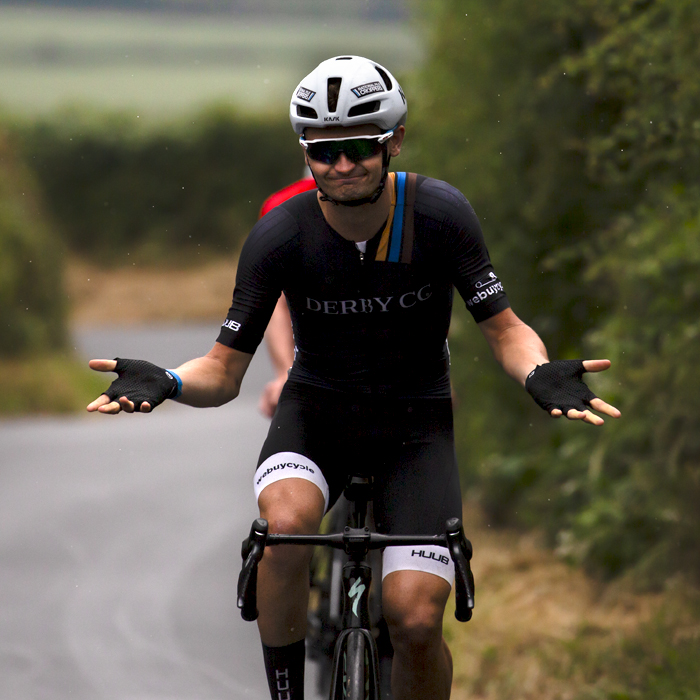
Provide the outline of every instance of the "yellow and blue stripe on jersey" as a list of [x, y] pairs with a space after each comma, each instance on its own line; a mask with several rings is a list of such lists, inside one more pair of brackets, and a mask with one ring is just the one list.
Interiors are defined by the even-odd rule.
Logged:
[[393, 172], [388, 175], [391, 189], [391, 206], [388, 219], [381, 236], [375, 259], [377, 261], [411, 263], [414, 233], [414, 207], [417, 177], [415, 173]]

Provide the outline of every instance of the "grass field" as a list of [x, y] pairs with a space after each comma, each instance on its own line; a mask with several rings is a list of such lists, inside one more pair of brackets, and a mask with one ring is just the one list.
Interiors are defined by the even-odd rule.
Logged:
[[324, 58], [344, 53], [370, 55], [400, 75], [419, 64], [422, 52], [418, 32], [404, 24], [381, 22], [346, 22], [308, 18], [247, 18], [106, 12], [98, 11], [0, 7], [0, 104], [5, 112], [32, 116], [70, 105], [84, 105], [99, 109], [134, 111], [156, 118], [176, 116], [211, 102], [230, 104], [244, 111], [258, 111], [284, 106], [298, 80]]

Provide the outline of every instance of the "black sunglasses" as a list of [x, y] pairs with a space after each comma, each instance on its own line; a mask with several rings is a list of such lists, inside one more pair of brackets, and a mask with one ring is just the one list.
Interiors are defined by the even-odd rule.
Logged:
[[342, 152], [351, 161], [356, 163], [382, 153], [383, 145], [393, 134], [393, 130], [380, 135], [334, 139], [320, 139], [307, 141], [302, 136], [299, 141], [311, 159], [325, 164], [332, 164], [336, 162]]

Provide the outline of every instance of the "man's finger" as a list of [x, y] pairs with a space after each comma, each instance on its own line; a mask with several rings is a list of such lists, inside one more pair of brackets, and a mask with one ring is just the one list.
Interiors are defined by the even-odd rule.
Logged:
[[593, 409], [599, 412], [615, 418], [619, 418], [621, 416], [621, 412], [615, 407], [598, 398], [590, 400], [590, 404]]
[[610, 360], [604, 359], [600, 359], [598, 360], [589, 360], [583, 361], [583, 365], [584, 369], [588, 372], [598, 372], [606, 370], [611, 366]]
[[[88, 412], [92, 413], [95, 411], [100, 411], [100, 413], [117, 413], [121, 410], [119, 405], [116, 401], [112, 401], [107, 394], [100, 394], [95, 400], [88, 404], [87, 408]], [[118, 409], [115, 411], [110, 409]]]
[[593, 425], [601, 425], [605, 422], [602, 418], [594, 414], [590, 410], [580, 411], [571, 408], [567, 413], [567, 418], [570, 420], [582, 420]]
[[135, 409], [135, 404], [131, 401], [125, 396], [121, 396], [119, 399], [119, 404], [122, 410], [128, 413], [133, 413]]
[[118, 402], [112, 400], [104, 394], [87, 406], [87, 411], [92, 412], [97, 411], [101, 413], [110, 414], [116, 414], [121, 411], [121, 407]]
[[96, 371], [105, 372], [113, 372], [115, 369], [117, 364], [115, 360], [99, 359], [93, 359], [88, 362], [90, 368]]
[[115, 401], [111, 401], [98, 409], [100, 413], [103, 413], [115, 415], [121, 412], [122, 409], [119, 403]]

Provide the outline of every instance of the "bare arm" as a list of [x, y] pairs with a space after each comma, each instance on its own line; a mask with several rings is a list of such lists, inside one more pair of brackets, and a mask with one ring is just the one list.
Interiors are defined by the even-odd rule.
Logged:
[[266, 417], [271, 418], [276, 408], [281, 391], [287, 378], [287, 373], [294, 360], [294, 341], [289, 310], [285, 296], [281, 295], [278, 301], [265, 333], [266, 343], [276, 376], [264, 388], [259, 400], [259, 409]]
[[[232, 400], [238, 396], [243, 378], [254, 355], [235, 350], [217, 342], [207, 355], [189, 361], [174, 370], [182, 380], [182, 393], [176, 401], [196, 407], [206, 407], [219, 406]], [[103, 394], [86, 407], [89, 412], [98, 411], [102, 413], [115, 414], [121, 411], [134, 412], [134, 404], [125, 396], [113, 401]], [[117, 363], [113, 360], [90, 360], [89, 366], [96, 371], [109, 372], [113, 371]], [[141, 405], [141, 412], [148, 412], [152, 410], [148, 402]]]
[[[536, 366], [549, 362], [545, 346], [535, 331], [517, 317], [511, 309], [507, 309], [478, 324], [481, 329], [495, 357], [509, 375], [523, 386], [529, 374]], [[604, 420], [589, 410], [581, 411], [570, 409], [567, 413], [567, 419], [579, 420], [596, 425], [602, 425]], [[620, 417], [620, 411], [598, 397], [590, 400], [590, 406], [595, 410], [615, 418]], [[587, 372], [596, 372], [607, 370], [611, 365], [610, 360], [584, 360], [583, 365]], [[562, 411], [554, 408], [550, 413], [554, 417], [561, 417]]]
[[510, 376], [523, 386], [528, 375], [537, 365], [549, 362], [545, 346], [535, 331], [517, 317], [512, 310], [508, 308], [492, 317], [479, 323], [479, 327], [484, 335], [496, 359], [502, 366], [506, 372]]
[[177, 401], [195, 407], [209, 407], [222, 405], [234, 399], [238, 396], [243, 378], [254, 355], [236, 350], [217, 342], [207, 355], [187, 362], [174, 370], [182, 378], [183, 390]]
[[290, 313], [283, 293], [278, 301], [265, 333], [265, 340], [276, 375], [285, 377], [294, 360], [294, 343]]

